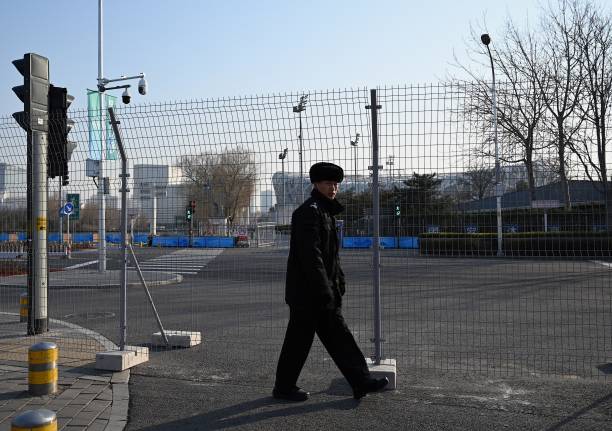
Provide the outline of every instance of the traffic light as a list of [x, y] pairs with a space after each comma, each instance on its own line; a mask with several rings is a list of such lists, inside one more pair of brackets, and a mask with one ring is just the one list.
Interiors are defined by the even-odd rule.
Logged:
[[50, 85], [48, 95], [49, 119], [48, 160], [47, 158], [48, 177], [53, 178], [57, 176], [61, 176], [63, 185], [68, 185], [69, 179], [68, 163], [72, 155], [72, 151], [76, 148], [76, 144], [68, 140], [68, 135], [75, 122], [67, 117], [67, 110], [75, 98], [68, 94], [66, 88], [58, 87]]
[[24, 104], [24, 110], [12, 114], [19, 125], [29, 133], [35, 131], [46, 132], [48, 129], [48, 100], [47, 96], [49, 87], [49, 63], [47, 58], [33, 53], [26, 53], [22, 59], [15, 60], [12, 62], [24, 78], [24, 84], [12, 88], [15, 93]]
[[397, 202], [395, 205], [395, 216], [399, 217], [400, 215], [401, 217], [401, 209], [399, 204]]
[[186, 209], [186, 213], [185, 218], [187, 221], [191, 221], [195, 212], [196, 202], [195, 200], [191, 200], [187, 206]]

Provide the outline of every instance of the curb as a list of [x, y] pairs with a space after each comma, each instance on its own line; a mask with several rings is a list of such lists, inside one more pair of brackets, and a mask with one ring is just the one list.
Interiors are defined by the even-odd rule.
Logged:
[[[97, 284], [81, 285], [77, 286], [72, 284], [70, 285], [65, 285], [49, 284], [49, 289], [56, 290], [81, 289], [89, 289], [93, 288], [98, 289], [113, 289], [122, 287], [119, 283], [113, 283], [111, 284]], [[166, 273], [169, 274], [174, 274], [173, 278], [167, 280], [151, 281], [147, 281], [147, 287], [156, 287], [181, 283], [183, 280], [183, 275], [176, 273]], [[0, 283], [0, 287], [14, 289], [24, 288], [28, 286], [24, 284]], [[131, 282], [127, 283], [127, 288], [133, 288], [142, 286], [139, 280], [138, 282]]]

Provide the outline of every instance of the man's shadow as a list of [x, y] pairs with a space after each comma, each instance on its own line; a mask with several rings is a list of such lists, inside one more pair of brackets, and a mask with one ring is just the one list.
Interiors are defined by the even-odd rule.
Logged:
[[[145, 428], [148, 431], [191, 430], [219, 430], [243, 425], [247, 425], [274, 418], [301, 415], [328, 410], [348, 410], [355, 409], [361, 402], [352, 398], [352, 393], [342, 379], [335, 379], [326, 390], [311, 395], [310, 400], [302, 403], [294, 403], [276, 400], [270, 396], [248, 401], [198, 415], [174, 421]], [[344, 397], [337, 400], [320, 402], [312, 401], [318, 394], [325, 394]], [[260, 411], [255, 410], [276, 405], [275, 409]]]

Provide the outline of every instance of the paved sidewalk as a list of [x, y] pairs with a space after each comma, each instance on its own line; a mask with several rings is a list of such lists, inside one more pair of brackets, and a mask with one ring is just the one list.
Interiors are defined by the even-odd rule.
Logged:
[[[120, 286], [120, 270], [108, 270], [102, 273], [96, 270], [87, 270], [75, 269], [72, 270], [49, 272], [49, 277], [48, 284], [51, 289], [90, 288], [111, 288]], [[152, 271], [143, 271], [143, 275], [148, 287], [152, 287], [180, 283], [183, 279], [181, 275], [172, 272]], [[25, 288], [27, 285], [27, 275], [16, 275], [1, 278], [0, 287], [21, 287]], [[128, 270], [128, 287], [141, 287], [141, 282], [136, 270]]]
[[[50, 332], [40, 336], [25, 336], [27, 325], [19, 322], [19, 315], [11, 313], [0, 313], [0, 431], [10, 431], [12, 418], [21, 412], [32, 409], [45, 408], [53, 411], [57, 414], [58, 430], [119, 431], [124, 429], [127, 419], [129, 400], [128, 383], [130, 375], [129, 370], [122, 372], [99, 371], [95, 369], [95, 352], [118, 349], [113, 343], [98, 334], [75, 325], [51, 319], [49, 324]], [[55, 395], [36, 397], [30, 396], [28, 392], [28, 372], [27, 353], [30, 346], [41, 341], [51, 341], [57, 345], [59, 352], [58, 369], [59, 373], [58, 391]]]

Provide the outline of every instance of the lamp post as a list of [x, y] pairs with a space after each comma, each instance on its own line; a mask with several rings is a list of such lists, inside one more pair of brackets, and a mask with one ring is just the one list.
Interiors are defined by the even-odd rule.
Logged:
[[98, 176], [99, 224], [98, 231], [98, 272], [106, 272], [106, 249], [105, 208], [106, 210], [105, 195], [109, 193], [105, 188], [104, 166], [106, 137], [106, 107], [104, 105], [104, 92], [108, 90], [119, 89], [124, 89], [122, 99], [125, 104], [129, 103], [131, 98], [128, 91], [129, 85], [123, 85], [108, 87], [106, 85], [113, 82], [135, 79], [139, 78], [138, 91], [141, 95], [147, 94], [147, 83], [145, 79], [145, 75], [141, 72], [139, 75], [114, 79], [108, 79], [104, 78], [103, 67], [103, 0], [98, 0], [98, 72], [97, 85], [99, 97], [99, 113], [100, 135], [101, 146]]
[[354, 149], [354, 173], [355, 193], [357, 193], [358, 192], [357, 187], [357, 158], [358, 154], [357, 154], [359, 138], [360, 138], [360, 133], [356, 133], [355, 140], [350, 140], [350, 144]]
[[302, 95], [299, 102], [297, 106], [293, 106], [293, 112], [298, 113], [299, 117], [299, 166], [300, 182], [301, 202], [305, 201], [304, 200], [303, 171], [302, 160], [302, 123], [301, 114], [304, 110], [305, 112], [306, 104], [308, 101], [308, 95]]
[[391, 186], [393, 183], [393, 179], [394, 181], [393, 174], [394, 160], [395, 156], [394, 155], [390, 155], [388, 156], [385, 164], [390, 168], [388, 168], [390, 173], [389, 175]]
[[503, 256], [502, 239], [502, 227], [501, 204], [502, 186], [500, 180], [500, 169], [498, 145], [497, 126], [497, 114], [496, 91], [496, 85], [494, 64], [492, 54], [488, 44], [492, 43], [489, 34], [481, 34], [481, 41], [486, 47], [490, 59], [492, 75], [492, 86], [491, 90], [492, 96], [492, 104], [494, 127], [495, 164], [495, 188], [496, 202], [497, 224], [497, 256]]
[[[282, 171], [282, 206], [283, 210], [284, 210], [285, 204], [285, 178], [284, 161], [287, 156], [288, 150], [286, 147], [279, 155], [278, 157], [281, 161]], [[282, 219], [284, 225], [284, 211], [282, 213]], [[278, 223], [278, 207], [277, 209], [277, 225]]]

